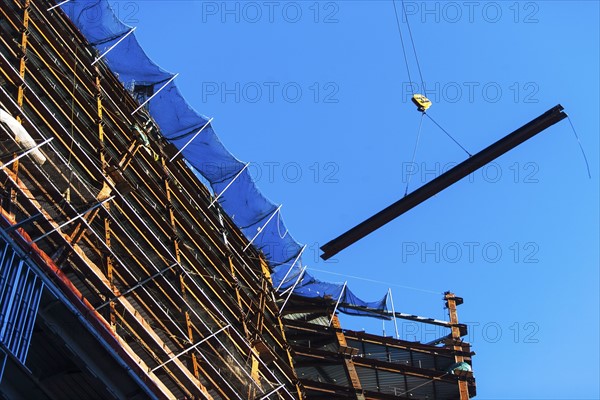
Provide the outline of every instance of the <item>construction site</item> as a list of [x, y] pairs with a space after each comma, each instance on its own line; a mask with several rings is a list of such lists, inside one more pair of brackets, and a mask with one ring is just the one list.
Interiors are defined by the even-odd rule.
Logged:
[[[252, 219], [244, 217], [248, 196], [255, 188], [244, 174], [245, 166], [209, 159], [222, 147], [206, 118], [196, 117], [177, 95], [172, 79], [151, 65], [140, 77], [122, 68], [137, 64], [118, 60], [120, 52], [136, 57], [131, 29], [120, 27], [105, 1], [58, 4], [45, 0], [0, 0], [0, 162], [1, 166], [0, 353], [0, 398], [9, 399], [449, 399], [466, 400], [476, 395], [471, 346], [464, 339], [467, 327], [459, 322], [457, 308], [464, 299], [448, 291], [440, 300], [448, 312], [447, 321], [413, 315], [407, 310], [390, 310], [386, 300], [364, 303], [345, 286], [333, 286], [308, 276], [300, 261], [303, 248], [274, 243], [266, 227], [280, 209], [269, 204]], [[360, 318], [399, 319], [440, 326], [448, 333], [433, 342], [423, 343], [343, 329], [337, 315], [343, 312]], [[106, 19], [80, 17], [95, 6]]]

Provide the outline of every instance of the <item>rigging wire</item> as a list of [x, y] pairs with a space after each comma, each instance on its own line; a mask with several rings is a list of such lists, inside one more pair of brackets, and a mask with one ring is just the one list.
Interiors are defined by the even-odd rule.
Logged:
[[[415, 44], [406, 9], [404, 0], [401, 0], [402, 12], [405, 19], [411, 43], [416, 64], [421, 82], [421, 89], [425, 97], [427, 96], [422, 72]], [[410, 72], [410, 69], [406, 52], [406, 48], [401, 28], [400, 20], [396, 4], [396, 0], [392, 0], [397, 27], [401, 42], [404, 59], [410, 83], [410, 87], [413, 97], [415, 96], [415, 91], [412, 83], [413, 83]], [[428, 114], [425, 113], [425, 108], [418, 108], [424, 114], [425, 114], [451, 139], [464, 151], [471, 157], [473, 155], [464, 147]], [[421, 120], [417, 140], [413, 154], [413, 163], [416, 152], [420, 134], [421, 134], [422, 118]], [[405, 196], [408, 194], [408, 185], [410, 181], [410, 177], [406, 187]]]
[[427, 113], [422, 113], [424, 114], [437, 126], [451, 139], [464, 151], [468, 154], [469, 158], [470, 157], [473, 155], [464, 147], [451, 135]]
[[567, 118], [570, 124], [574, 134], [577, 140], [583, 156], [585, 163], [586, 163], [587, 171], [589, 179], [591, 179], [591, 174], [589, 164], [585, 153], [582, 144], [573, 124], [571, 118], [567, 114]]
[[[410, 165], [413, 166], [414, 164], [415, 159], [418, 146], [421, 133], [422, 129], [422, 125], [423, 119], [425, 115], [425, 112], [423, 112], [420, 120], [417, 137], [416, 140]], [[413, 174], [409, 174], [406, 184], [406, 186], [404, 196], [408, 195], [408, 190], [410, 181]]]

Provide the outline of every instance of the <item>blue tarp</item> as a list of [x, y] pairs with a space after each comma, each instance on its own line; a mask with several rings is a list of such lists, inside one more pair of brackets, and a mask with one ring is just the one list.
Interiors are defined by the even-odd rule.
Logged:
[[[301, 254], [302, 247], [288, 232], [277, 205], [268, 200], [258, 189], [244, 163], [234, 157], [222, 144], [209, 123], [209, 118], [198, 113], [185, 100], [174, 81], [168, 82], [175, 75], [162, 69], [147, 56], [139, 44], [131, 27], [124, 24], [117, 18], [107, 0], [95, 0], [91, 1], [73, 0], [61, 6], [63, 10], [95, 48], [126, 88], [134, 92], [138, 101], [144, 101], [154, 95], [147, 105], [150, 114], [160, 128], [163, 135], [178, 148], [182, 148], [202, 129], [201, 133], [182, 151], [183, 156], [210, 184], [214, 193], [221, 194], [219, 204], [253, 244], [263, 252], [272, 270], [273, 285], [283, 290], [294, 285], [303, 269]], [[306, 297], [340, 299], [340, 311], [350, 314], [382, 317], [378, 314], [344, 307], [348, 305], [386, 311], [387, 294], [379, 301], [365, 302], [352, 293], [345, 285], [320, 281], [305, 272], [294, 290], [295, 294]]]

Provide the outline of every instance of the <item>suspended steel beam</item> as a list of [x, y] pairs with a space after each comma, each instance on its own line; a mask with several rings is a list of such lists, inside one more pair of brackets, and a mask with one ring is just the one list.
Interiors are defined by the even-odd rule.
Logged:
[[561, 105], [557, 105], [535, 119], [454, 167], [366, 220], [321, 247], [323, 253], [321, 257], [325, 261], [359, 240], [443, 190], [531, 138], [542, 131], [567, 117]]

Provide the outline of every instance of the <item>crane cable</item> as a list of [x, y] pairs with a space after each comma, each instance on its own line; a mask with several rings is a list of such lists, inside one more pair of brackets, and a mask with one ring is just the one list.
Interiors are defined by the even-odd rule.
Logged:
[[470, 158], [473, 155], [464, 147], [446, 130], [428, 114], [424, 112], [422, 113], [425, 115], [437, 126], [451, 139], [464, 151], [465, 151]]
[[[413, 83], [408, 62], [408, 58], [406, 54], [406, 51], [399, 18], [395, 0], [392, 0], [397, 27], [399, 33], [405, 64], [409, 80], [409, 84], [413, 97], [415, 93], [413, 86]], [[423, 81], [421, 71], [419, 66], [419, 73], [421, 77], [421, 83], [423, 86]], [[406, 15], [404, 7], [404, 1], [402, 1], [402, 5], [404, 12], [403, 14]], [[416, 58], [416, 49], [414, 52]], [[413, 43], [413, 51], [414, 49], [414, 40]], [[412, 40], [412, 32], [411, 34], [411, 42]], [[407, 22], [408, 25], [408, 19]]]
[[[429, 104], [424, 110], [420, 109], [418, 110], [423, 111], [427, 109], [431, 103], [426, 98], [426, 92], [424, 80], [417, 53], [414, 39], [407, 14], [404, 0], [401, 0], [402, 10], [402, 14], [406, 22], [412, 48], [420, 80], [421, 88], [425, 98]], [[415, 92], [409, 66], [408, 59], [406, 52], [406, 47], [404, 42], [398, 10], [396, 4], [396, 0], [392, 0], [397, 27], [400, 38], [405, 64], [407, 71], [411, 92], [413, 96], [413, 102], [416, 94], [418, 96]]]
[[[418, 132], [413, 152], [411, 165], [414, 163], [422, 129], [423, 116], [427, 115], [428, 118], [439, 128], [470, 157], [473, 155], [463, 146], [445, 129], [426, 112], [431, 105], [431, 101], [426, 96], [426, 90], [422, 72], [420, 65], [412, 32], [407, 14], [404, 0], [401, 0], [402, 10], [402, 14], [406, 22], [418, 72], [421, 83], [421, 87], [423, 95], [415, 93], [406, 51], [406, 47], [404, 42], [398, 10], [396, 4], [396, 0], [392, 0], [397, 27], [400, 38], [405, 64], [408, 76], [410, 89], [412, 94], [412, 100], [415, 104], [422, 115], [419, 125]], [[407, 181], [405, 192], [405, 196], [407, 195], [410, 181], [410, 175]]]

